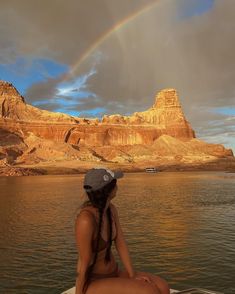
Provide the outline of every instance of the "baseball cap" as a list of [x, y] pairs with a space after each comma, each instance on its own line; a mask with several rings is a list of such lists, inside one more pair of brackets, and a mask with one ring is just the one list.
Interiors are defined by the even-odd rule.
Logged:
[[118, 179], [123, 177], [123, 172], [119, 170], [117, 170], [113, 171], [107, 168], [103, 167], [97, 167], [93, 168], [86, 173], [84, 180], [84, 184], [83, 186], [86, 191], [94, 191], [98, 190], [102, 188], [108, 184], [114, 179]]

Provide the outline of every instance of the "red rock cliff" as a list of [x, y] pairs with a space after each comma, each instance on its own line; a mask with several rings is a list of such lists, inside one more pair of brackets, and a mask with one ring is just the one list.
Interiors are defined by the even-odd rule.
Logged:
[[131, 116], [124, 116], [118, 115], [104, 116], [101, 123], [98, 119], [92, 120], [74, 117], [64, 114], [51, 112], [39, 109], [25, 103], [24, 99], [11, 84], [4, 82], [0, 82], [0, 103], [1, 117], [0, 126], [4, 127], [12, 131], [17, 130], [25, 134], [31, 132], [40, 137], [57, 141], [83, 145], [95, 146], [114, 145], [133, 145], [138, 144], [151, 145], [155, 139], [164, 134], [187, 141], [195, 137], [194, 132], [184, 116], [176, 91], [172, 89], [163, 90], [157, 95], [155, 103], [152, 108], [146, 111], [135, 113]]
[[15, 162], [19, 159], [26, 162], [38, 162], [47, 160], [76, 158], [82, 160], [106, 160], [118, 162], [130, 162], [146, 160], [167, 156], [178, 156], [182, 158], [187, 155], [191, 160], [193, 155], [201, 158], [206, 155], [218, 157], [226, 157], [233, 156], [232, 150], [226, 149], [221, 145], [209, 144], [195, 139], [195, 133], [186, 119], [182, 110], [176, 90], [172, 89], [166, 89], [157, 94], [154, 104], [150, 109], [142, 112], [137, 112], [130, 116], [124, 116], [117, 114], [103, 117], [101, 122], [97, 119], [88, 119], [75, 117], [60, 113], [55, 113], [39, 109], [25, 103], [24, 99], [11, 84], [1, 81], [0, 82], [0, 160], [7, 158], [7, 162]]
[[143, 126], [147, 125], [153, 127], [158, 130], [160, 134], [165, 134], [184, 140], [188, 140], [192, 138], [195, 138], [195, 134], [190, 125], [186, 120], [180, 104], [178, 95], [175, 89], [164, 89], [156, 95], [155, 103], [151, 108], [146, 111], [142, 112], [137, 112], [130, 116], [122, 116], [118, 114], [109, 116], [104, 116], [102, 122], [106, 124], [111, 124], [136, 125]]

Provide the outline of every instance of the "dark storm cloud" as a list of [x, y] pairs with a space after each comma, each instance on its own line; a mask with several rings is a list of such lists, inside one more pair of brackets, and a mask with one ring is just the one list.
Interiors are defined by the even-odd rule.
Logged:
[[[26, 102], [30, 104], [32, 104], [37, 101], [43, 101], [52, 99], [56, 96], [58, 92], [57, 88], [56, 88], [59, 83], [64, 79], [64, 75], [60, 75], [62, 76], [55, 78], [51, 78], [43, 82], [37, 83], [38, 84], [33, 84], [27, 91], [25, 97], [26, 95]], [[44, 109], [51, 110], [53, 110], [50, 105], [50, 108], [45, 107]]]
[[[233, 0], [215, 2], [214, 9], [202, 15], [193, 17], [189, 19], [175, 22], [174, 15], [177, 11], [178, 5], [173, 0], [159, 1], [155, 8], [133, 20], [121, 30], [113, 35], [99, 48], [106, 57], [97, 67], [98, 72], [89, 83], [90, 89], [105, 100], [114, 99], [123, 102], [130, 100], [142, 101], [144, 108], [152, 103], [154, 93], [164, 87], [176, 87], [179, 91], [183, 102], [188, 100], [221, 106], [226, 102], [232, 104], [234, 97], [233, 78], [235, 70], [232, 60], [235, 47], [235, 23], [233, 15], [235, 4]], [[2, 1], [0, 13], [1, 18], [2, 47], [1, 56], [4, 60], [4, 52], [12, 57], [18, 54], [44, 55], [65, 63], [72, 65], [87, 48], [104, 32], [121, 19], [141, 7], [154, 1], [101, 1], [42, 1], [38, 2], [25, 0], [19, 1]], [[78, 70], [77, 74], [85, 74], [86, 65], [82, 65]], [[48, 84], [52, 84], [51, 79]]]
[[188, 20], [176, 23], [171, 23], [171, 14], [168, 13], [169, 5], [156, 6], [154, 10], [133, 22], [119, 34], [119, 39], [114, 36], [100, 48], [108, 57], [108, 62], [101, 63], [96, 70], [102, 74], [92, 77], [91, 90], [95, 90], [98, 95], [108, 100], [115, 94], [120, 101], [143, 99], [143, 106], [152, 103], [152, 98], [154, 93], [164, 87], [176, 87], [180, 94], [183, 104], [192, 107], [187, 103], [203, 106], [215, 106], [234, 105], [234, 85], [233, 81], [235, 72], [233, 57], [235, 46], [235, 36], [233, 32], [235, 28], [235, 23], [232, 11], [235, 9], [235, 1], [220, 2], [215, 5], [214, 9], [206, 14], [192, 18]]
[[153, 0], [118, 0], [101, 0], [97, 1], [91, 0], [72, 0], [68, 1], [58, 0], [49, 1], [45, 0], [37, 1], [24, 0], [18, 1], [19, 0], [3, 1], [1, 3], [0, 17], [1, 31], [1, 38], [0, 49], [7, 46], [8, 50], [1, 51], [1, 60], [8, 60], [13, 57], [26, 55], [50, 57], [60, 62], [68, 64], [73, 64], [86, 49], [101, 35], [121, 19], [134, 11], [139, 9], [145, 5], [154, 2]]
[[[74, 109], [79, 111], [103, 107], [110, 113], [128, 114], [137, 111], [142, 111], [154, 104], [154, 95], [163, 88], [173, 87], [178, 90], [181, 102], [186, 116], [199, 137], [208, 136], [219, 129], [209, 123], [220, 124], [221, 133], [229, 133], [229, 128], [234, 124], [234, 120], [226, 120], [227, 116], [218, 115], [214, 108], [235, 105], [235, 89], [234, 84], [235, 68], [234, 63], [235, 41], [235, 22], [234, 18], [235, 0], [216, 0], [212, 9], [195, 16], [181, 19], [179, 18], [182, 1], [166, 0], [160, 0], [151, 10], [140, 15], [112, 34], [79, 66], [75, 72], [75, 76], [82, 76], [91, 70], [95, 59], [93, 55], [98, 52], [102, 53], [101, 61], [95, 64], [96, 73], [89, 80], [86, 85], [86, 90], [97, 95], [97, 99], [91, 98], [82, 100]], [[78, 1], [43, 1], [13, 0], [11, 1], [1, 1], [0, 21], [1, 23], [0, 62], [7, 61], [21, 55], [52, 58], [58, 62], [72, 66], [92, 44], [96, 42], [100, 36], [118, 22], [142, 7], [155, 1], [134, 0], [130, 1], [103, 0], [97, 1], [90, 0]], [[33, 85], [26, 94], [26, 100], [30, 102], [51, 97], [57, 93], [58, 87], [63, 79], [57, 78], [44, 83]]]

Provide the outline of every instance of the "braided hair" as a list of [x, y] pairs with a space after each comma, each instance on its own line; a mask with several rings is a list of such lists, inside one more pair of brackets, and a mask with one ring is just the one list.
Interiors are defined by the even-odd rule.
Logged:
[[[99, 214], [98, 234], [97, 237], [94, 257], [92, 263], [88, 267], [85, 274], [85, 282], [83, 288], [83, 292], [86, 293], [86, 291], [89, 285], [92, 272], [96, 262], [98, 254], [99, 243], [101, 234], [102, 224], [103, 215], [104, 211], [108, 198], [115, 187], [116, 185], [117, 180], [115, 179], [114, 178], [111, 182], [101, 189], [100, 190], [92, 191], [86, 191], [89, 200], [84, 202], [81, 207], [82, 208], [86, 207], [91, 205], [97, 208], [98, 208]], [[112, 234], [112, 221], [111, 210], [109, 206], [107, 210], [108, 224], [109, 229], [108, 242], [108, 246], [106, 250], [105, 257], [105, 263], [108, 263], [111, 259]]]

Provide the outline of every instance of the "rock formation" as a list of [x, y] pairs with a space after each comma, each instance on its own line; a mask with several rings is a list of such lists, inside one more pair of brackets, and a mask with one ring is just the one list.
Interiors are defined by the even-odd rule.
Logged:
[[0, 126], [13, 131], [17, 130], [26, 136], [29, 131], [33, 133], [37, 136], [55, 141], [64, 142], [77, 145], [92, 146], [112, 146], [140, 144], [152, 144], [154, 140], [163, 134], [166, 134], [184, 140], [188, 140], [195, 137], [194, 131], [186, 120], [182, 111], [176, 91], [174, 89], [164, 90], [157, 95], [155, 103], [149, 110], [143, 112], [135, 113], [130, 117], [118, 115], [104, 116], [101, 123], [97, 120], [92, 120], [75, 117], [59, 113], [55, 113], [39, 109], [30, 105], [26, 104], [24, 99], [11, 84], [4, 82], [0, 82], [0, 103], [1, 117]]
[[105, 116], [103, 117], [102, 122], [106, 124], [138, 125], [145, 126], [145, 125], [152, 126], [156, 129], [159, 130], [159, 134], [166, 134], [180, 139], [187, 140], [195, 137], [195, 134], [190, 125], [186, 120], [181, 107], [179, 100], [178, 95], [175, 89], [165, 89], [156, 95], [155, 103], [151, 108], [146, 111], [142, 112], [136, 112], [131, 116], [122, 116], [118, 114], [117, 115]]
[[42, 162], [64, 161], [69, 160], [100, 162], [111, 162], [126, 163], [156, 160], [168, 157], [181, 162], [187, 157], [208, 158], [222, 158], [233, 157], [232, 150], [226, 149], [220, 144], [208, 144], [195, 138], [195, 134], [185, 117], [175, 89], [166, 89], [157, 94], [154, 104], [150, 109], [142, 112], [137, 112], [130, 116], [123, 116], [119, 114], [109, 116], [105, 115], [102, 120], [81, 118], [39, 109], [30, 105], [26, 104], [25, 100], [12, 85], [6, 82], [0, 81], [0, 166], [23, 164], [34, 164]]

